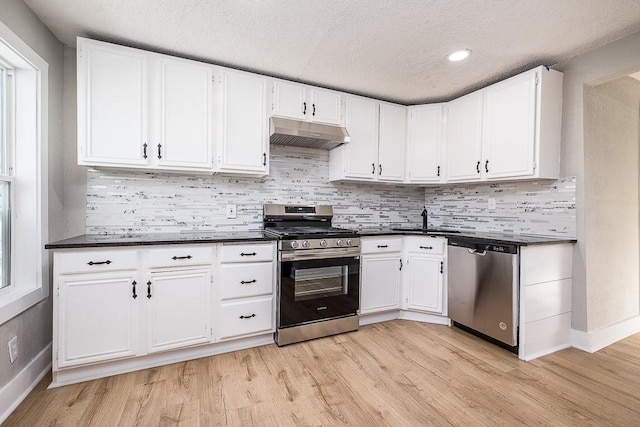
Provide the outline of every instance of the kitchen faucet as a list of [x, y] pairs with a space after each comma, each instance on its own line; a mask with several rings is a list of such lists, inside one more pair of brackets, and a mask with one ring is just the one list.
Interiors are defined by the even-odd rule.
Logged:
[[424, 231], [427, 231], [428, 229], [428, 213], [425, 205], [421, 214], [421, 215], [423, 218], [423, 225], [422, 227]]

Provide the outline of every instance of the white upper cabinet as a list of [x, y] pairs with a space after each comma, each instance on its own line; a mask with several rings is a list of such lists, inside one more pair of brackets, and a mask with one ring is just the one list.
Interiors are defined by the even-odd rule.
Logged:
[[217, 162], [216, 171], [227, 173], [239, 173], [257, 175], [267, 175], [269, 170], [269, 155], [267, 105], [267, 79], [261, 76], [234, 70], [220, 68], [217, 74], [217, 99], [216, 124], [217, 132], [216, 136]]
[[161, 169], [198, 172], [212, 172], [212, 84], [212, 67], [205, 64], [96, 41], [78, 38], [78, 163], [82, 165], [130, 168]]
[[347, 180], [393, 182], [402, 182], [404, 175], [404, 152], [406, 129], [406, 107], [387, 103], [381, 103], [375, 100], [351, 95], [346, 95], [346, 128], [350, 135], [350, 141], [330, 151], [330, 181]]
[[378, 179], [384, 181], [403, 181], [404, 177], [405, 143], [406, 135], [406, 116], [407, 108], [403, 106], [384, 103], [380, 103], [379, 142], [379, 154]]
[[147, 102], [148, 80], [148, 58], [145, 52], [79, 38], [77, 47], [78, 63], [77, 83], [78, 121], [78, 163], [82, 165], [123, 165], [146, 166], [148, 161], [144, 158], [143, 147], [147, 140], [148, 106]]
[[210, 171], [213, 166], [212, 158], [213, 136], [212, 116], [213, 112], [212, 68], [206, 65], [180, 59], [173, 59], [165, 56], [152, 59], [152, 69], [155, 73], [154, 85], [159, 90], [152, 90], [151, 94], [160, 98], [151, 103], [156, 124], [151, 127], [151, 141], [158, 144], [147, 149], [157, 161], [158, 166], [162, 168], [192, 168]]
[[447, 181], [476, 181], [481, 179], [481, 155], [483, 91], [478, 91], [447, 103], [447, 125], [446, 146], [447, 156], [446, 171]]
[[410, 183], [435, 183], [443, 181], [444, 175], [442, 162], [443, 154], [443, 104], [433, 104], [412, 107], [408, 107], [408, 115], [406, 161], [406, 181]]
[[336, 125], [341, 125], [344, 123], [343, 116], [343, 100], [344, 96], [342, 93], [300, 84], [279, 80], [274, 80], [272, 88], [272, 102], [271, 115], [276, 116], [307, 121]]
[[486, 88], [484, 92], [483, 160], [482, 171], [486, 179], [509, 179], [522, 177], [543, 178], [558, 178], [559, 172], [562, 90], [563, 75], [556, 71], [546, 70], [543, 66], [532, 70]]

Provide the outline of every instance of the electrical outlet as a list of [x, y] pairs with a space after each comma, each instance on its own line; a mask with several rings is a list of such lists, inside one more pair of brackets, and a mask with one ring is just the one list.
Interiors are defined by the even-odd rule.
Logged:
[[237, 216], [237, 207], [236, 205], [228, 204], [226, 207], [226, 218], [229, 219], [235, 219]]
[[495, 210], [496, 208], [496, 199], [494, 198], [488, 198], [488, 209], [491, 210]]
[[14, 363], [18, 356], [17, 336], [15, 336], [8, 342], [10, 361], [12, 363]]

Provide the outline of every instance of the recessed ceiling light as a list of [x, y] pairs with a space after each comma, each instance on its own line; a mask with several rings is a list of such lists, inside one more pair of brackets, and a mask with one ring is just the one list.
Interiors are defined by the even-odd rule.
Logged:
[[471, 51], [467, 49], [463, 49], [465, 50], [460, 50], [453, 52], [447, 56], [448, 60], [454, 62], [462, 61], [463, 60], [467, 58], [471, 55]]

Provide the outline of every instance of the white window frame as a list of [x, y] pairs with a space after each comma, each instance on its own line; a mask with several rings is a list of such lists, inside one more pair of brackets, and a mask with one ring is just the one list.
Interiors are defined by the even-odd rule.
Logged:
[[50, 285], [50, 256], [43, 247], [48, 238], [48, 149], [48, 64], [32, 49], [4, 24], [0, 21], [0, 57], [4, 67], [13, 69], [13, 110], [13, 116], [7, 122], [11, 140], [7, 144], [8, 173], [10, 177], [11, 211], [11, 249], [10, 286], [0, 289], [0, 325], [48, 297]]

